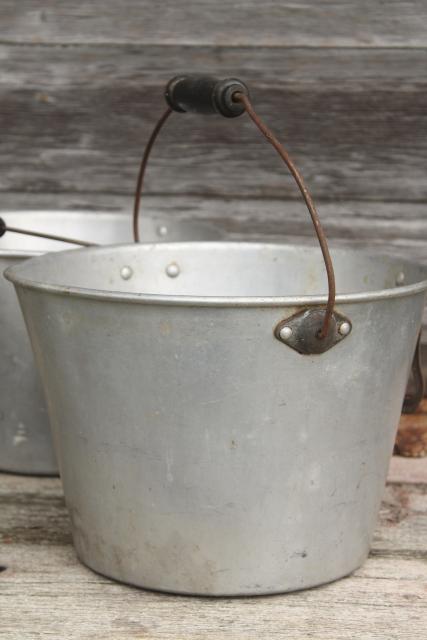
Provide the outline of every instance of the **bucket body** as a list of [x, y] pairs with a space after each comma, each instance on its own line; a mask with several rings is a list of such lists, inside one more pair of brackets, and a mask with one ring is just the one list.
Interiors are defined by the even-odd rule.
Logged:
[[[4, 278], [0, 278], [0, 471], [21, 473], [50, 475], [58, 472], [49, 429], [47, 414], [39, 377], [34, 366], [28, 337], [13, 287]], [[101, 244], [132, 242], [131, 221], [127, 215], [110, 213], [49, 211], [45, 212], [10, 212], [2, 214], [10, 226], [61, 235]], [[8, 267], [39, 253], [69, 249], [66, 243], [10, 233], [6, 233], [0, 240], [0, 274]], [[144, 218], [140, 223], [141, 237], [150, 240], [214, 239], [220, 235], [215, 229], [205, 224], [166, 221]]]
[[[179, 593], [210, 595], [266, 594], [306, 588], [345, 576], [362, 564], [368, 553], [379, 508], [424, 304], [426, 272], [417, 266], [352, 250], [333, 252], [338, 288], [336, 309], [352, 321], [352, 333], [322, 355], [302, 355], [281, 342], [273, 335], [277, 324], [302, 308], [324, 304], [326, 286], [319, 252], [306, 248], [276, 245], [224, 243], [182, 243], [94, 249], [46, 255], [9, 270], [7, 276], [15, 283], [43, 380], [77, 554], [86, 565], [107, 576], [142, 587]], [[131, 266], [134, 276], [125, 283], [118, 276], [123, 265]], [[404, 271], [407, 286], [395, 287], [396, 276]], [[178, 276], [167, 276], [170, 264], [178, 266]]]

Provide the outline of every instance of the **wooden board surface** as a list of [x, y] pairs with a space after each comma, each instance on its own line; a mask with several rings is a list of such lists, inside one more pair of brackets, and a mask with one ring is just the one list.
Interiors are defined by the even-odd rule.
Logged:
[[[330, 200], [421, 201], [427, 198], [425, 174], [427, 151], [426, 79], [427, 49], [407, 50], [307, 49], [259, 49], [254, 56], [246, 48], [140, 47], [48, 47], [3, 45], [0, 49], [3, 72], [0, 79], [2, 142], [0, 149], [0, 191], [91, 192], [132, 193], [143, 146], [156, 119], [164, 109], [163, 88], [168, 78], [186, 69], [236, 75], [248, 80], [258, 111], [284, 142], [300, 167], [315, 197]], [[174, 114], [159, 140], [147, 175], [146, 190], [155, 193], [201, 194], [209, 196], [300, 198], [297, 190], [282, 163], [246, 117], [231, 119]]]
[[231, 3], [226, 0], [188, 0], [184, 3], [173, 0], [122, 0], [119, 4], [113, 0], [93, 0], [84, 4], [76, 0], [60, 3], [50, 0], [41, 3], [37, 0], [2, 0], [0, 12], [0, 38], [13, 42], [99, 43], [110, 42], [118, 43], [155, 44], [181, 43], [195, 45], [210, 44], [281, 47], [296, 46], [427, 46], [425, 23], [427, 8], [424, 0], [360, 0], [356, 2], [349, 0], [267, 1], [249, 0]]
[[[292, 242], [316, 243], [309, 214], [303, 204], [296, 200], [233, 198], [208, 198], [203, 196], [161, 195], [145, 195], [141, 204], [141, 215], [174, 220], [204, 220], [218, 227], [230, 238], [276, 240]], [[418, 203], [396, 202], [391, 203], [347, 201], [342, 203], [322, 202], [318, 206], [320, 215], [332, 245], [344, 244], [349, 246], [377, 248], [382, 253], [397, 254], [427, 263], [427, 227], [426, 206]], [[28, 211], [54, 209], [88, 211], [115, 211], [127, 216], [131, 226], [132, 197], [113, 194], [74, 193], [48, 194], [28, 194], [15, 192], [0, 194], [0, 202], [3, 216], [7, 221], [7, 212], [16, 208]]]
[[9, 640], [32, 640], [36, 638], [99, 639], [124, 640], [209, 639], [256, 640], [270, 638], [348, 640], [355, 638], [378, 640], [419, 640], [424, 637], [427, 617], [427, 459], [416, 461], [394, 458], [370, 557], [363, 567], [347, 578], [325, 586], [298, 593], [269, 597], [212, 599], [173, 596], [140, 590], [113, 582], [88, 570], [76, 560], [72, 546], [59, 480], [25, 478], [0, 474], [0, 566], [5, 569], [0, 572], [0, 637]]
[[[71, 199], [85, 201], [92, 207], [101, 200], [131, 195], [144, 142], [163, 104], [162, 91], [166, 79], [178, 72], [189, 71], [239, 75], [248, 82], [260, 112], [284, 141], [300, 166], [326, 220], [330, 236], [371, 242], [403, 241], [418, 256], [425, 238], [427, 130], [426, 102], [427, 30], [427, 6], [424, 1], [302, 2], [243, 2], [126, 0], [118, 4], [110, 0], [81, 3], [71, 0], [66, 3], [3, 0], [0, 7], [0, 123], [3, 129], [0, 150], [0, 208], [6, 201], [16, 208], [24, 195], [38, 194], [52, 209]], [[147, 175], [146, 191], [160, 198], [154, 209], [166, 208], [173, 213], [168, 196], [179, 195], [178, 214], [185, 206], [189, 217], [212, 215], [233, 230], [239, 226], [249, 233], [269, 233], [278, 227], [292, 237], [311, 235], [304, 211], [288, 203], [300, 199], [297, 190], [279, 161], [245, 117], [235, 121], [175, 115], [162, 134]], [[221, 207], [226, 198], [230, 207]]]

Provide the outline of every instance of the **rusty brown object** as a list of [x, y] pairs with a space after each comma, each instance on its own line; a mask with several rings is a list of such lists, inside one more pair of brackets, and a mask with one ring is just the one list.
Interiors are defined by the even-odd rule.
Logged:
[[424, 398], [415, 413], [402, 415], [400, 421], [395, 444], [394, 452], [399, 455], [409, 457], [422, 457], [427, 456], [427, 398]]
[[422, 331], [420, 331], [415, 350], [411, 367], [411, 373], [404, 400], [402, 412], [405, 414], [412, 414], [416, 412], [424, 395], [425, 389], [425, 384], [421, 359], [421, 345]]
[[334, 308], [336, 291], [335, 278], [333, 266], [327, 242], [326, 236], [320, 222], [318, 214], [311, 196], [300, 173], [287, 152], [282, 145], [267, 126], [262, 121], [255, 111], [248, 97], [241, 93], [235, 93], [233, 99], [242, 102], [248, 115], [267, 140], [274, 148], [285, 163], [296, 182], [310, 214], [322, 253], [327, 274], [329, 290], [325, 316], [322, 328], [319, 334], [319, 338], [325, 338], [328, 334], [331, 319]]
[[172, 108], [168, 107], [156, 124], [152, 132], [145, 148], [140, 167], [135, 192], [133, 214], [133, 233], [135, 242], [140, 242], [139, 231], [139, 216], [140, 202], [146, 168], [151, 151], [154, 144], [160, 131], [172, 112]]
[[[318, 334], [319, 339], [323, 339], [328, 336], [331, 319], [334, 309], [336, 290], [334, 270], [325, 234], [312, 198], [301, 175], [286, 150], [256, 113], [247, 95], [236, 91], [232, 99], [243, 104], [248, 115], [266, 139], [274, 148], [285, 163], [296, 182], [310, 214], [322, 253], [326, 270], [328, 282], [328, 299], [323, 324]], [[135, 242], [139, 242], [139, 230], [138, 226], [140, 203], [145, 173], [150, 153], [159, 133], [172, 112], [172, 108], [168, 107], [156, 124], [151, 134], [143, 155], [138, 176], [134, 199], [133, 220], [133, 233]]]

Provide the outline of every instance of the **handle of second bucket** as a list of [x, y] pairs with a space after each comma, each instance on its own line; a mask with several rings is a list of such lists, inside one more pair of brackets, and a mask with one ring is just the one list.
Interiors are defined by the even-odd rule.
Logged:
[[138, 224], [140, 204], [145, 173], [150, 153], [160, 131], [170, 116], [172, 112], [218, 113], [226, 117], [236, 117], [246, 112], [261, 133], [274, 148], [286, 165], [297, 185], [308, 209], [317, 237], [321, 250], [326, 270], [328, 285], [328, 298], [323, 320], [316, 336], [320, 341], [325, 340], [328, 336], [334, 309], [336, 290], [334, 270], [325, 234], [312, 198], [298, 169], [283, 146], [256, 113], [249, 98], [249, 92], [245, 84], [239, 80], [232, 78], [221, 80], [207, 76], [180, 76], [172, 79], [167, 85], [165, 95], [168, 106], [156, 124], [147, 143], [142, 159], [139, 171], [135, 193], [133, 213], [133, 229], [135, 242], [139, 242], [139, 229]]
[[44, 232], [13, 227], [6, 224], [6, 221], [2, 218], [0, 218], [0, 238], [7, 232], [30, 236], [45, 239], [86, 247], [96, 246], [95, 243], [85, 241], [77, 239]]

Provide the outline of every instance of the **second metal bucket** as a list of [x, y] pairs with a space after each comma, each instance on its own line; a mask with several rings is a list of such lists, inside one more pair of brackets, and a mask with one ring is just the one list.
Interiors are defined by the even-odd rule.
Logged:
[[[310, 587], [344, 576], [359, 566], [367, 556], [380, 503], [409, 370], [420, 325], [427, 283], [427, 270], [402, 261], [350, 249], [333, 251], [338, 290], [333, 320], [322, 354], [318, 352], [318, 314], [324, 314], [326, 281], [320, 252], [307, 248], [266, 244], [178, 243], [87, 249], [42, 256], [8, 269], [6, 277], [15, 284], [28, 327], [46, 393], [76, 549], [82, 561], [100, 573], [134, 585], [180, 593], [207, 595], [267, 594]], [[132, 277], [121, 278], [124, 267]]]
[[[56, 474], [58, 469], [51, 442], [47, 415], [39, 378], [35, 368], [26, 330], [13, 288], [0, 276], [0, 471], [30, 474]], [[130, 221], [126, 215], [116, 213], [55, 211], [20, 212], [4, 212], [9, 225], [19, 228], [29, 228], [37, 232], [60, 234], [99, 244], [113, 244], [133, 241]], [[221, 235], [215, 228], [203, 223], [144, 218], [140, 222], [141, 237], [151, 241], [174, 240], [215, 239]], [[6, 233], [0, 240], [0, 275], [8, 267], [41, 253], [62, 250], [70, 246], [61, 242], [27, 236]]]

